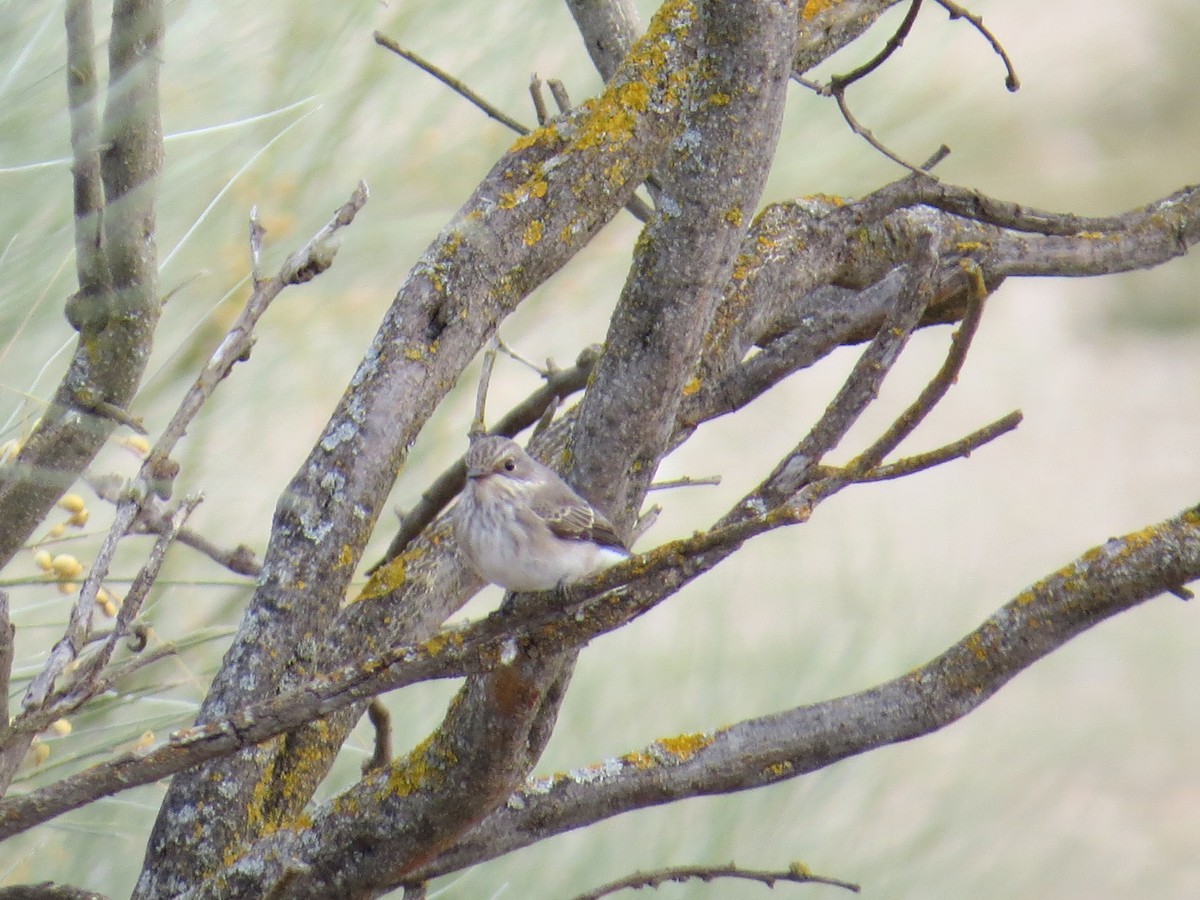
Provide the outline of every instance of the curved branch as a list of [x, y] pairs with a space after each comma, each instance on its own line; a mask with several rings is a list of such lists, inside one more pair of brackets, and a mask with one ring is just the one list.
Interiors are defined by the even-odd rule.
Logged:
[[1200, 505], [1158, 525], [1106, 541], [1024, 591], [943, 654], [903, 676], [863, 692], [743, 722], [707, 733], [662, 740], [646, 748], [603, 763], [599, 778], [595, 766], [530, 782], [508, 803], [494, 812], [455, 848], [412, 874], [414, 878], [430, 879], [625, 812], [695, 796], [739, 791], [793, 778], [878, 747], [913, 739], [940, 729], [976, 709], [1015, 676], [1095, 624], [1200, 577]]

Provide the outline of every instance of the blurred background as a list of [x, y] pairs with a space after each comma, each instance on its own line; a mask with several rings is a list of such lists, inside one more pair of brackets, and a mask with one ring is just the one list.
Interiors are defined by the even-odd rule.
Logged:
[[[1091, 280], [1009, 280], [993, 299], [960, 383], [904, 450], [928, 450], [1018, 407], [1026, 414], [1020, 430], [971, 457], [897, 483], [851, 489], [820, 509], [810, 525], [765, 537], [634, 625], [597, 641], [584, 654], [540, 773], [572, 768], [639, 748], [652, 741], [866, 688], [932, 658], [1025, 586], [1109, 537], [1163, 519], [1200, 500], [1200, 254], [1146, 272]], [[256, 203], [265, 226], [267, 271], [324, 223], [362, 177], [373, 198], [343, 238], [337, 265], [311, 285], [287, 290], [263, 320], [253, 357], [224, 382], [180, 446], [180, 489], [206, 495], [191, 525], [224, 546], [246, 543], [262, 555], [277, 495], [308, 452], [410, 265], [514, 137], [432, 79], [372, 43], [376, 28], [449, 70], [511, 114], [531, 124], [528, 77], [561, 78], [577, 103], [600, 88], [563, 3], [353, 2], [334, 4], [170, 2], [162, 87], [166, 155], [157, 233], [167, 307], [137, 413], [157, 431], [248, 295], [247, 214]], [[1200, 897], [1200, 623], [1195, 606], [1167, 596], [1095, 628], [1019, 677], [975, 713], [935, 735], [867, 755], [767, 790], [629, 814], [443, 880], [431, 897], [561, 898], [637, 869], [705, 862], [778, 869], [799, 858], [818, 872], [862, 883], [868, 897]], [[928, 4], [901, 53], [849, 93], [856, 116], [901, 155], [921, 161], [943, 142], [954, 150], [938, 174], [1008, 200], [1079, 214], [1116, 214], [1196, 181], [1200, 131], [1200, 7], [1166, 0], [1135, 4], [978, 0], [980, 12], [1013, 57], [1024, 87], [1009, 95], [1000, 61], [972, 28]], [[40, 414], [74, 345], [61, 309], [74, 284], [61, 4], [0, 4], [0, 442], [20, 439]], [[175, 548], [146, 614], [157, 644], [176, 641], [181, 650], [93, 712], [45, 736], [13, 789], [26, 790], [190, 723], [250, 593], [249, 585], [184, 547]], [[729, 420], [711, 423], [662, 466], [661, 477], [722, 475], [722, 485], [654, 494], [666, 510], [643, 548], [710, 524], [794, 444], [840, 383], [856, 354], [844, 350]], [[120, 897], [129, 894], [165, 784], [103, 800], [8, 843], [0, 859], [0, 885], [55, 878]], [[528, 358], [566, 362], [602, 335], [627, 267], [638, 224], [625, 213], [503, 325], [502, 337]], [[860, 195], [904, 173], [847, 130], [832, 103], [795, 87], [767, 201], [820, 193]], [[84, 488], [92, 515], [86, 528], [39, 532], [39, 545], [3, 573], [18, 627], [17, 694], [60, 632], [72, 598], [43, 583], [34, 549], [91, 560], [111, 513]], [[425, 431], [396, 487], [393, 504], [404, 509], [465, 441], [477, 366]], [[939, 364], [949, 331], [918, 334], [875, 408], [838, 454], [850, 456], [907, 402]], [[420, 739], [440, 718], [454, 684], [391, 695], [398, 750]], [[492, 416], [536, 386], [537, 375], [503, 360], [493, 380]], [[882, 47], [902, 9], [818, 74], [846, 71]], [[762, 897], [760, 884], [662, 887], [660, 897]], [[360, 728], [323, 795], [349, 784], [371, 742]], [[132, 474], [136, 450], [114, 440], [95, 471]], [[150, 540], [129, 539], [114, 575], [132, 577]], [[386, 515], [365, 561], [377, 559], [395, 529]], [[790, 896], [841, 897], [833, 888], [780, 886]], [[490, 588], [464, 614], [477, 616], [500, 599]]]

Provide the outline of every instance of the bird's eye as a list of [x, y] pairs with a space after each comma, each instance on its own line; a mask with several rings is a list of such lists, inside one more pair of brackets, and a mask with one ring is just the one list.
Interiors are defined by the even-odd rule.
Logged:
[[515, 461], [511, 459], [506, 459], [503, 464], [503, 467], [506, 471], [511, 472], [515, 470]]

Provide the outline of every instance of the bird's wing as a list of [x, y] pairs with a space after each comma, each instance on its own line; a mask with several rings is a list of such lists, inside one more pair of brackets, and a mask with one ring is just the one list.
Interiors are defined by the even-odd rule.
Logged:
[[603, 546], [622, 550], [626, 549], [610, 521], [563, 483], [561, 491], [555, 491], [534, 504], [534, 511], [557, 537], [573, 540], [589, 540]]

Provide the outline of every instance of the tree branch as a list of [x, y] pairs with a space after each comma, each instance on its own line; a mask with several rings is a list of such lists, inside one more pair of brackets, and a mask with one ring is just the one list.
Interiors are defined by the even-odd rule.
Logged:
[[[433, 410], [495, 327], [534, 288], [567, 262], [619, 210], [680, 131], [680, 98], [696, 51], [692, 4], [670, 0], [599, 98], [520, 140], [486, 177], [402, 285], [371, 348], [313, 450], [282, 495], [263, 569], [279, 576], [261, 579], [239, 632], [201, 710], [200, 721], [209, 721], [311, 676], [309, 664], [294, 655], [307, 636], [325, 633], [333, 620], [372, 527], [408, 449]], [[309, 789], [292, 783], [272, 788], [268, 772], [295, 774], [288, 765], [271, 766], [272, 752], [256, 751], [222, 763], [220, 773], [203, 769], [175, 779], [154, 832], [138, 897], [180, 893], [194, 884], [194, 872], [213, 870], [258, 829], [273, 829], [305, 805]], [[306, 765], [310, 779], [324, 769]]]
[[1025, 590], [943, 654], [903, 676], [863, 692], [697, 734], [668, 739], [603, 764], [604, 778], [596, 778], [594, 766], [531, 781], [508, 803], [496, 810], [454, 849], [413, 873], [414, 878], [434, 878], [625, 812], [695, 796], [745, 790], [807, 774], [854, 755], [936, 731], [979, 707], [1017, 674], [1101, 621], [1200, 577], [1200, 507], [1194, 507], [1166, 522], [1107, 541]]
[[632, 0], [567, 0], [567, 4], [593, 63], [603, 80], [608, 81], [612, 76], [643, 30], [637, 10]]
[[576, 896], [573, 900], [596, 900], [628, 889], [657, 888], [666, 883], [684, 883], [691, 880], [697, 880], [708, 883], [719, 878], [726, 878], [756, 882], [773, 889], [780, 882], [801, 884], [812, 883], [839, 887], [855, 893], [861, 892], [859, 886], [848, 882], [813, 874], [807, 867], [800, 863], [794, 863], [788, 870], [780, 871], [752, 870], [741, 868], [731, 863], [726, 866], [709, 865], [673, 867], [644, 873], [640, 872], [608, 883], [592, 890]]
[[[158, 82], [163, 26], [161, 0], [116, 0], [109, 48], [109, 88], [100, 143], [94, 142], [95, 112], [88, 109], [95, 96], [89, 9], [82, 1], [67, 6], [68, 88], [75, 159], [76, 211], [84, 214], [77, 222], [76, 243], [85, 249], [80, 265], [81, 290], [67, 302], [67, 317], [81, 334], [75, 353], [50, 406], [23, 445], [14, 464], [0, 466], [0, 566], [12, 558], [60, 496], [93, 459], [117, 423], [108, 411], [125, 408], [134, 396], [146, 364], [159, 311], [155, 233], [155, 197], [162, 156]], [[96, 181], [95, 154], [101, 150], [99, 172], [104, 190], [103, 215], [97, 215], [100, 201]]]

